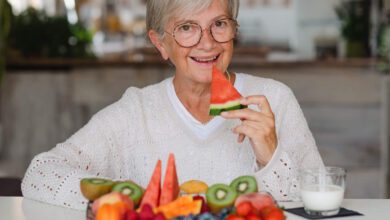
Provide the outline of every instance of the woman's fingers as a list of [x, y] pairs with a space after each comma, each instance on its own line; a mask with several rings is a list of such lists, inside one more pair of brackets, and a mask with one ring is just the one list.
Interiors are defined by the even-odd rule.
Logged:
[[274, 115], [269, 104], [269, 103], [265, 97], [266, 96], [249, 96], [241, 100], [241, 104], [248, 105], [253, 104], [258, 106], [260, 111], [256, 111], [252, 109], [248, 108], [230, 111], [223, 112], [222, 111], [221, 116], [227, 119], [237, 119], [246, 120], [259, 121], [262, 115], [273, 119]]
[[260, 116], [263, 113], [247, 108], [243, 109], [229, 111], [226, 111], [221, 113], [221, 116], [226, 119], [232, 119], [251, 120], [257, 120]]
[[249, 137], [249, 138], [254, 137], [252, 136], [256, 134], [256, 129], [248, 125], [244, 125], [243, 124], [236, 126], [233, 130], [233, 132], [238, 134], [242, 134]]
[[265, 114], [265, 115], [274, 117], [271, 107], [267, 99], [264, 95], [256, 95], [254, 96], [249, 96], [242, 99], [240, 103], [244, 105], [249, 105], [254, 104], [258, 106], [261, 113]]
[[264, 126], [265, 125], [273, 127], [274, 125], [274, 118], [255, 111], [250, 109], [245, 109], [243, 110], [236, 110], [227, 112], [223, 112], [222, 116], [227, 119], [239, 119], [244, 123], [257, 123], [259, 127], [260, 126]]
[[239, 134], [237, 140], [238, 143], [242, 143], [245, 139], [246, 136], [243, 134]]
[[263, 146], [274, 145], [273, 141], [275, 134], [275, 121], [273, 112], [267, 99], [265, 96], [258, 95], [256, 96], [249, 96], [241, 100], [240, 103], [244, 105], [255, 105], [259, 107], [259, 111], [254, 110], [249, 108], [230, 111], [221, 113], [221, 116], [227, 119], [239, 119], [243, 122], [232, 130], [238, 135], [237, 139], [238, 143], [242, 143], [247, 135], [250, 140], [252, 145], [256, 151], [262, 151], [257, 149]]
[[273, 129], [275, 127], [274, 122], [274, 120], [270, 118], [264, 116], [260, 116], [262, 117], [257, 121], [246, 120], [242, 121], [242, 124], [250, 126], [256, 129], [269, 128]]
[[233, 130], [234, 133], [238, 134], [237, 142], [241, 143], [246, 137], [248, 137], [255, 154], [257, 160], [263, 165], [267, 164], [274, 152], [277, 144], [277, 139], [275, 125], [275, 118], [269, 103], [266, 97], [258, 95], [259, 96], [249, 96], [241, 100], [240, 103], [244, 105], [257, 105], [260, 110], [254, 110], [249, 108], [224, 112], [221, 113], [221, 116], [227, 119], [239, 119], [243, 122], [237, 126]]

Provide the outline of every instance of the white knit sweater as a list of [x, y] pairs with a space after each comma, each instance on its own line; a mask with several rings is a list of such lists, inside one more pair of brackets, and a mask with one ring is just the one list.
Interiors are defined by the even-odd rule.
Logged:
[[224, 183], [229, 184], [235, 177], [247, 174], [256, 176], [260, 189], [271, 192], [277, 200], [287, 200], [297, 198], [298, 187], [298, 173], [301, 168], [324, 166], [310, 131], [297, 101], [290, 89], [282, 83], [272, 80], [244, 74], [240, 74], [243, 79], [242, 96], [259, 94], [265, 95], [268, 99], [275, 116], [278, 141], [278, 146], [270, 162], [264, 167], [258, 167], [248, 138], [241, 144], [236, 143], [237, 135], [230, 130], [241, 122], [237, 120], [226, 120], [213, 132], [205, 139], [199, 139], [183, 122], [177, 115], [167, 95], [167, 83], [163, 82], [140, 89], [136, 88], [129, 88], [124, 94], [121, 99], [97, 113], [85, 126], [63, 143], [59, 144], [48, 152], [41, 153], [34, 158], [29, 167], [22, 182], [22, 192], [25, 197], [57, 205], [79, 209], [85, 209], [87, 201], [82, 197], [79, 188], [80, 179], [87, 177], [100, 177], [114, 179], [130, 179], [146, 187], [158, 159], [163, 160], [163, 171], [170, 151], [175, 154], [177, 170], [180, 183], [192, 179], [203, 180], [209, 184], [218, 183]]

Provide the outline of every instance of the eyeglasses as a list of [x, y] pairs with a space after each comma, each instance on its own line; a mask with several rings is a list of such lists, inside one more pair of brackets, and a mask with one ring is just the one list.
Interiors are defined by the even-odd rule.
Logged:
[[225, 43], [235, 38], [237, 31], [238, 25], [236, 20], [229, 18], [225, 18], [213, 21], [208, 28], [203, 29], [198, 23], [193, 22], [189, 22], [183, 23], [178, 25], [174, 28], [172, 33], [165, 31], [165, 33], [170, 34], [180, 46], [187, 48], [197, 45], [200, 41], [203, 35], [203, 31], [208, 29], [210, 34], [216, 42], [221, 43]]

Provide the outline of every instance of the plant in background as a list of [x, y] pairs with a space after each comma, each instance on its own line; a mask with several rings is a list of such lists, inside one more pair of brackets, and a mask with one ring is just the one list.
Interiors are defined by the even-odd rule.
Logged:
[[381, 23], [379, 28], [377, 41], [378, 43], [378, 67], [379, 71], [383, 72], [388, 73], [390, 72], [390, 18], [388, 15]]
[[0, 0], [0, 86], [5, 72], [6, 58], [6, 52], [8, 39], [8, 35], [11, 27], [12, 17], [13, 19], [12, 8], [10, 4], [9, 4], [7, 0]]
[[346, 40], [346, 47], [347, 57], [363, 57], [368, 55], [369, 24], [368, 8], [368, 1], [364, 0], [351, 0], [347, 1], [343, 1], [339, 6], [334, 9], [341, 23], [341, 33], [342, 37]]
[[14, 18], [10, 33], [10, 47], [15, 50], [21, 53], [22, 56], [27, 57], [65, 58], [89, 58], [94, 57], [90, 47], [92, 40], [92, 35], [82, 24], [70, 24], [65, 16], [49, 16], [43, 11], [39, 11], [33, 8], [29, 8]]

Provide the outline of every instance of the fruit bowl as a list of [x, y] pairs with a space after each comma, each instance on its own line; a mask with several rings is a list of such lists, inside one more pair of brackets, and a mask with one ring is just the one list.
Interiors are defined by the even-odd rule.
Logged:
[[[241, 195], [235, 199], [234, 206], [226, 208], [224, 208], [217, 212], [211, 212], [204, 195], [193, 195], [193, 200], [202, 200], [202, 207], [200, 213], [195, 215], [181, 216], [176, 217], [171, 219], [178, 220], [219, 220], [230, 219], [234, 217], [240, 217], [249, 219], [249, 215], [262, 216], [268, 214], [268, 212], [274, 211], [278, 212], [279, 218], [274, 219], [284, 219], [283, 211], [279, 209], [277, 203], [271, 194], [265, 191], [259, 191], [261, 192], [252, 193]], [[86, 216], [86, 220], [96, 220], [93, 211], [93, 202], [89, 201], [87, 205]], [[137, 218], [139, 220], [147, 220], [139, 215]], [[141, 210], [137, 210], [137, 213], [140, 214]], [[126, 220], [130, 218], [125, 218]], [[272, 210], [269, 208], [272, 207]]]
[[164, 220], [168, 219], [187, 220], [225, 219], [229, 220], [234, 219], [269, 219], [265, 217], [271, 214], [272, 219], [283, 220], [285, 219], [283, 212], [278, 206], [271, 194], [264, 192], [258, 190], [258, 186], [256, 178], [252, 176], [239, 176], [232, 180], [230, 184], [222, 183], [215, 183], [210, 186], [199, 180], [188, 180], [180, 185], [176, 171], [176, 167], [173, 154], [170, 154], [168, 160], [164, 181], [161, 180], [161, 160], [157, 161], [155, 168], [146, 189], [145, 190], [134, 182], [129, 180], [125, 181], [117, 181], [105, 179], [93, 178], [85, 178], [80, 181], [80, 188], [82, 193], [86, 199], [90, 201], [87, 206], [86, 215], [86, 220], [105, 220], [109, 219], [128, 220]]
[[95, 216], [92, 211], [92, 203], [90, 200], [87, 205], [86, 214], [86, 219], [89, 220], [95, 220]]

